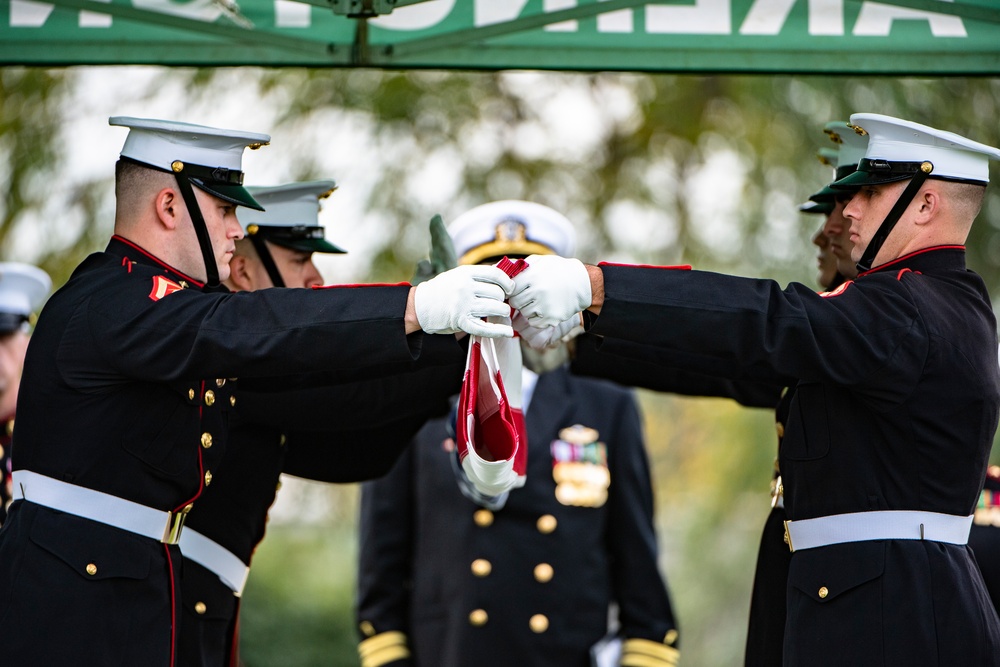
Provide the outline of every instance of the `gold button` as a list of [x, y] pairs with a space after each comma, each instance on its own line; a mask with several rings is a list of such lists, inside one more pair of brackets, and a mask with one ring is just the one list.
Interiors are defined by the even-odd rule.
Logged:
[[193, 400], [195, 396], [196, 392], [192, 387], [188, 392], [189, 400]]
[[367, 637], [375, 636], [375, 629], [371, 622], [365, 620], [360, 623], [359, 627], [362, 633]]
[[2, 446], [0, 446], [0, 458], [3, 458], [4, 454], [4, 450]]
[[488, 527], [493, 523], [494, 519], [493, 513], [489, 510], [485, 509], [479, 509], [474, 513], [473, 518], [475, 525], [482, 527]]
[[201, 445], [206, 449], [210, 448], [213, 443], [213, 439], [211, 434], [205, 431], [201, 436]]
[[531, 617], [529, 621], [529, 625], [532, 631], [536, 633], [543, 633], [549, 628], [549, 620], [545, 615], [537, 614]]
[[187, 289], [189, 286], [189, 285], [186, 281], [182, 280], [179, 283], [179, 284], [183, 289]]
[[236, 404], [236, 397], [235, 395], [231, 395], [229, 401], [230, 401], [230, 405], [234, 407]]
[[556, 519], [553, 515], [547, 514], [542, 516], [538, 519], [536, 524], [539, 532], [545, 534], [552, 533], [556, 528], [558, 523]]
[[200, 602], [195, 603], [194, 607], [196, 612], [200, 615], [205, 614], [207, 610], [207, 606], [204, 602], [198, 601]]
[[204, 399], [206, 406], [210, 406], [214, 405], [215, 401], [215, 396], [214, 391], [210, 390], [205, 392]]
[[824, 586], [819, 589], [818, 594], [821, 599], [825, 598], [828, 596], [829, 592], [827, 588], [827, 587]]
[[546, 583], [553, 578], [554, 572], [552, 566], [547, 563], [540, 563], [534, 567], [534, 576], [537, 581], [541, 583]]
[[469, 621], [471, 625], [478, 627], [484, 626], [488, 620], [488, 615], [486, 611], [482, 609], [476, 609], [469, 614]]
[[783, 423], [779, 422], [776, 422], [775, 427], [776, 425], [776, 430], [778, 438], [783, 438], [785, 429]]
[[220, 378], [215, 380], [216, 386], [220, 388], [224, 386], [226, 383], [226, 379], [224, 378]]
[[668, 645], [673, 645], [677, 641], [678, 635], [678, 631], [675, 629], [670, 629], [666, 634], [664, 638], [664, 643]]
[[281, 434], [279, 441], [279, 446], [283, 447], [286, 443], [287, 439], [285, 434]]
[[93, 563], [89, 563], [86, 567], [86, 572], [90, 575], [94, 575], [96, 574], [98, 570], [97, 566]]
[[205, 486], [206, 486], [210, 485], [213, 476], [212, 475], [211, 471], [206, 471], [204, 476], [205, 482]]
[[491, 563], [485, 559], [476, 559], [471, 564], [471, 570], [474, 575], [478, 577], [486, 577], [491, 573], [492, 567]]

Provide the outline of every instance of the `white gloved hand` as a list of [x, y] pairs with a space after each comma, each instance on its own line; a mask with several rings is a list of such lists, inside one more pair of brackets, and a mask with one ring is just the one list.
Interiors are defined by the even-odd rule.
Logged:
[[514, 335], [510, 325], [485, 322], [481, 318], [490, 316], [510, 317], [510, 308], [503, 301], [513, 288], [513, 281], [501, 270], [491, 266], [458, 266], [416, 286], [414, 296], [414, 307], [419, 325], [427, 333], [453, 333], [464, 331], [470, 334], [491, 338], [504, 337], [509, 338]]
[[515, 276], [514, 281], [515, 287], [509, 298], [510, 305], [522, 312], [532, 326], [539, 328], [552, 327], [564, 322], [590, 306], [592, 302], [590, 277], [585, 266], [579, 260], [551, 255], [531, 255], [527, 259], [528, 268]]
[[584, 332], [581, 312], [577, 314], [553, 327], [539, 328], [532, 326], [521, 312], [516, 310], [512, 320], [513, 327], [528, 346], [536, 350], [552, 349]]

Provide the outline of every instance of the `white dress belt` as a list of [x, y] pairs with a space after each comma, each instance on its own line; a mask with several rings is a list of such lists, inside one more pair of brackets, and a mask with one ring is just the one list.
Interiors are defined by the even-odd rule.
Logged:
[[69, 514], [95, 521], [168, 544], [177, 544], [189, 506], [178, 512], [162, 511], [116, 496], [58, 480], [27, 470], [15, 470], [12, 476], [14, 500], [21, 499]]
[[891, 539], [900, 540], [927, 540], [962, 545], [967, 544], [973, 516], [959, 516], [923, 511], [895, 511], [891, 510], [851, 513], [827, 516], [803, 520], [785, 522], [785, 537], [791, 551], [798, 551], [840, 543]]
[[191, 528], [187, 528], [183, 533], [179, 542], [180, 548], [184, 557], [198, 563], [218, 576], [221, 581], [232, 590], [236, 598], [241, 596], [251, 568], [234, 554], [222, 546]]

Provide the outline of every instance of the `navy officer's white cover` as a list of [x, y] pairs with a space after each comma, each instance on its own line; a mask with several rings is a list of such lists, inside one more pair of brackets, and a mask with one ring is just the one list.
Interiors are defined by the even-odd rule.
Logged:
[[16, 329], [26, 322], [31, 314], [37, 312], [51, 289], [52, 284], [49, 275], [41, 269], [35, 266], [21, 263], [3, 262], [0, 266], [0, 331], [8, 332]]
[[868, 184], [887, 183], [909, 179], [928, 162], [930, 167], [929, 177], [984, 184], [989, 181], [989, 160], [1000, 160], [1000, 149], [977, 142], [948, 131], [885, 115], [869, 113], [852, 114], [850, 122], [855, 132], [868, 137], [868, 147], [857, 171], [837, 181], [833, 187], [852, 189]]
[[306, 252], [341, 253], [345, 251], [326, 240], [323, 228], [318, 220], [322, 200], [332, 194], [337, 187], [336, 182], [332, 180], [305, 181], [273, 186], [248, 186], [247, 190], [265, 209], [240, 212], [239, 219], [247, 235], [263, 234], [267, 240], [283, 246]]
[[165, 172], [185, 172], [195, 186], [230, 203], [260, 209], [259, 205], [243, 186], [242, 157], [245, 148], [257, 149], [270, 143], [270, 135], [238, 130], [217, 128], [175, 121], [117, 116], [109, 118], [109, 125], [130, 128], [121, 152], [122, 157]]
[[508, 256], [526, 256], [534, 254], [555, 254], [566, 257], [571, 256], [575, 250], [576, 234], [573, 225], [565, 216], [551, 208], [537, 203], [517, 200], [504, 200], [487, 203], [473, 208], [456, 218], [448, 227], [460, 264], [475, 264], [487, 259]]

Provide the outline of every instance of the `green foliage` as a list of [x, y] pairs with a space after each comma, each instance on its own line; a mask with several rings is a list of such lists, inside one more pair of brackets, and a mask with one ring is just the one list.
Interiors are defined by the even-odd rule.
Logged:
[[355, 569], [356, 539], [352, 522], [342, 521], [337, 525], [289, 525], [270, 527], [267, 538], [255, 554], [254, 567], [241, 603], [241, 658], [245, 667], [271, 667], [277, 665], [301, 667], [355, 667], [358, 663], [353, 616], [352, 595]]

